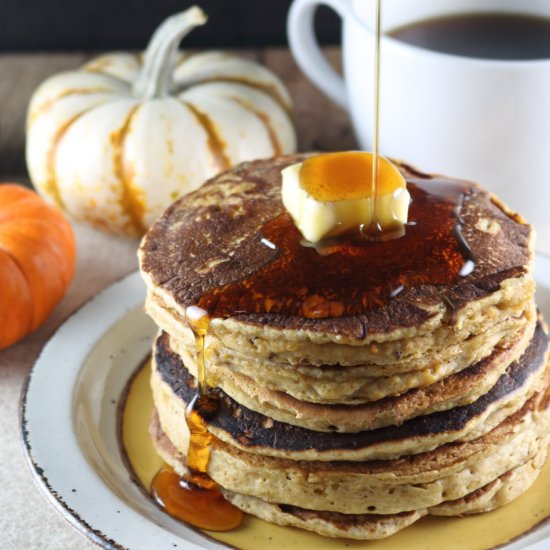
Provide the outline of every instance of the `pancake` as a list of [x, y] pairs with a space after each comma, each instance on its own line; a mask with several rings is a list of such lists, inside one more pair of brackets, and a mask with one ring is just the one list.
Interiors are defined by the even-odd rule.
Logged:
[[[297, 527], [316, 532], [324, 536], [349, 538], [363, 540], [373, 540], [387, 537], [408, 526], [427, 514], [448, 516], [465, 515], [493, 510], [512, 501], [528, 489], [538, 476], [548, 452], [544, 449], [523, 465], [509, 471], [490, 483], [460, 499], [445, 502], [432, 508], [390, 515], [370, 514], [346, 514], [326, 512], [267, 502], [258, 498], [228, 491], [224, 491], [226, 498], [243, 511], [257, 516], [272, 523]], [[179, 453], [167, 437], [160, 429], [158, 417], [153, 415], [151, 430], [155, 447], [160, 456], [177, 472], [182, 475], [185, 471], [185, 457]]]
[[[385, 516], [368, 514], [360, 515], [345, 514], [345, 518], [340, 518], [337, 514], [269, 503], [258, 498], [227, 491], [223, 491], [225, 497], [243, 511], [257, 516], [267, 521], [285, 526], [293, 526], [313, 531], [325, 536], [364, 539], [377, 539], [384, 538], [411, 524], [423, 515], [414, 511]], [[186, 470], [184, 455], [178, 452], [176, 448], [160, 428], [156, 413], [152, 416], [150, 429], [153, 443], [158, 454], [180, 475], [184, 475]], [[305, 519], [304, 514], [310, 514], [309, 518]]]
[[[228, 367], [221, 367], [211, 355], [208, 371], [208, 382], [210, 386], [219, 388], [241, 405], [279, 421], [318, 431], [330, 431], [353, 432], [400, 424], [414, 417], [465, 405], [475, 401], [490, 390], [510, 364], [522, 355], [533, 336], [534, 326], [528, 323], [512, 336], [500, 340], [490, 355], [465, 369], [427, 386], [411, 390], [396, 397], [385, 398], [363, 405], [328, 405], [304, 402], [280, 391], [275, 391], [261, 386], [259, 381], [239, 373]], [[185, 361], [191, 358], [185, 347], [182, 352], [179, 342], [170, 337], [170, 348], [181, 357], [185, 366], [190, 365]], [[372, 384], [390, 384], [387, 378], [373, 379]], [[196, 364], [191, 360], [190, 373], [196, 377]]]
[[528, 489], [537, 478], [547, 455], [546, 448], [525, 464], [505, 473], [494, 481], [461, 499], [446, 502], [431, 508], [390, 515], [360, 514], [344, 514], [314, 511], [297, 507], [273, 504], [254, 497], [225, 492], [226, 497], [235, 505], [244, 511], [276, 524], [293, 526], [316, 532], [324, 536], [349, 538], [363, 540], [375, 540], [385, 538], [410, 525], [426, 515], [464, 516], [493, 510], [512, 501]]
[[[214, 441], [208, 473], [226, 491], [252, 497], [268, 502], [327, 512], [351, 514], [398, 514], [437, 506], [444, 502], [460, 500], [491, 483], [505, 474], [534, 460], [540, 465], [548, 444], [549, 422], [548, 399], [532, 399], [522, 410], [487, 435], [474, 442], [448, 445], [426, 454], [394, 461], [376, 461], [356, 463], [325, 463], [271, 459], [247, 455], [219, 441]], [[166, 438], [161, 455], [165, 457], [167, 439], [173, 459], [181, 461], [176, 471], [182, 472], [184, 461], [183, 456], [163, 433], [154, 415], [152, 423], [153, 439], [158, 448], [160, 439]], [[468, 503], [457, 503], [462, 514]], [[437, 513], [444, 514], [452, 509], [441, 507]]]
[[[352, 433], [319, 432], [280, 422], [244, 407], [218, 388], [212, 390], [219, 400], [220, 405], [216, 417], [205, 419], [208, 429], [219, 439], [248, 452], [262, 455], [305, 460], [360, 460], [393, 458], [401, 455], [425, 452], [445, 443], [477, 437], [493, 428], [507, 416], [517, 411], [545, 380], [547, 351], [547, 337], [540, 322], [529, 346], [520, 359], [512, 363], [490, 391], [471, 404], [411, 419], [400, 425]], [[186, 448], [187, 428], [185, 421], [185, 407], [196, 391], [194, 379], [183, 365], [179, 356], [170, 349], [168, 335], [162, 334], [156, 341], [153, 358], [152, 388], [155, 403], [160, 415], [163, 428], [180, 449]]]
[[217, 439], [212, 440], [208, 470], [210, 477], [226, 490], [256, 497], [269, 502], [282, 503], [309, 509], [354, 514], [374, 513], [379, 514], [393, 514], [435, 506], [443, 502], [462, 498], [512, 469], [526, 463], [547, 447], [550, 416], [547, 402], [533, 396], [524, 407], [487, 434], [471, 442], [447, 444], [427, 453], [390, 460], [355, 462], [336, 461], [332, 462], [298, 461], [254, 455], [242, 451]]
[[[488, 296], [465, 305], [452, 324], [440, 322], [445, 313], [433, 318], [414, 331], [395, 330], [391, 339], [381, 340], [382, 336], [369, 338], [361, 345], [342, 342], [316, 342], [313, 335], [301, 331], [271, 330], [267, 320], [262, 328], [242, 325], [233, 319], [213, 319], [209, 337], [209, 352], [215, 364], [227, 365], [261, 382], [263, 386], [279, 390], [307, 401], [332, 403], [367, 402], [433, 383], [463, 369], [491, 353], [497, 339], [510, 337], [525, 324], [534, 322], [533, 301], [534, 284], [529, 276], [522, 276], [504, 281]], [[170, 334], [181, 344], [180, 352], [187, 348], [186, 360], [194, 363], [194, 339], [186, 320], [158, 296], [159, 291], [150, 291], [145, 308], [157, 325]], [[385, 377], [381, 383], [371, 384], [375, 376]], [[326, 320], [316, 320], [322, 325]], [[353, 365], [354, 369], [342, 368]]]
[[[218, 176], [172, 205], [146, 235], [140, 248], [140, 267], [149, 291], [148, 308], [159, 325], [192, 349], [191, 333], [186, 331], [185, 309], [196, 304], [212, 313], [210, 352], [235, 367], [256, 365], [264, 374], [263, 386], [281, 390], [303, 400], [341, 402], [347, 399], [374, 400], [432, 383], [481, 359], [481, 355], [463, 362], [454, 359], [465, 353], [473, 337], [505, 329], [501, 323], [511, 322], [510, 333], [521, 326], [523, 317], [532, 307], [533, 234], [530, 227], [474, 184], [446, 178], [423, 175], [401, 166], [413, 198], [409, 225], [404, 237], [384, 243], [346, 242], [320, 251], [302, 246], [301, 239], [284, 210], [280, 198], [280, 169], [305, 157], [295, 156], [245, 163]], [[277, 366], [369, 366], [384, 370], [384, 376], [413, 371], [420, 373], [413, 382], [380, 385], [370, 392], [370, 379], [381, 372], [365, 368], [351, 393], [345, 385], [338, 393], [339, 370], [317, 369], [329, 377], [330, 387], [324, 390], [322, 378], [314, 384], [303, 384], [302, 371], [293, 387], [279, 387]], [[366, 271], [363, 255], [372, 256], [387, 263]], [[300, 397], [298, 386], [317, 387], [318, 396]], [[469, 258], [475, 258], [475, 270], [459, 275]], [[480, 345], [479, 338], [475, 348], [488, 355], [492, 345]], [[384, 282], [373, 298], [373, 284], [384, 275]], [[446, 194], [454, 195], [451, 202], [436, 197]]]
[[[184, 412], [197, 393], [197, 330], [204, 336], [207, 396], [209, 409], [202, 422], [210, 434], [206, 472], [235, 506], [275, 523], [312, 530], [324, 535], [368, 540], [387, 536], [427, 515], [455, 516], [491, 510], [517, 497], [534, 481], [546, 457], [550, 434], [548, 337], [534, 305], [533, 230], [523, 219], [473, 183], [423, 173], [398, 162], [412, 200], [403, 237], [382, 242], [351, 235], [315, 244], [305, 243], [280, 200], [280, 170], [309, 156], [297, 155], [244, 163], [217, 176], [171, 206], [144, 237], [139, 252], [140, 268], [147, 287], [146, 310], [161, 330], [153, 349], [151, 437], [160, 455], [183, 476], [190, 435]], [[191, 312], [202, 314], [200, 329], [193, 325]]]
[[[443, 347], [432, 344], [432, 348], [423, 352], [420, 356], [386, 365], [379, 364], [353, 365], [353, 369], [341, 364], [307, 365], [305, 357], [301, 364], [287, 364], [280, 342], [273, 342], [272, 351], [255, 356], [246, 355], [242, 350], [234, 351], [225, 346], [224, 342], [217, 343], [212, 330], [209, 340], [210, 364], [214, 367], [226, 368], [255, 380], [259, 386], [285, 393], [297, 399], [308, 402], [332, 404], [352, 404], [363, 403], [402, 393], [412, 388], [426, 386], [464, 369], [488, 356], [499, 343], [515, 338], [517, 332], [534, 325], [535, 319], [531, 289], [527, 292], [522, 288], [527, 279], [520, 281], [515, 280], [504, 283], [504, 287], [513, 287], [525, 303], [516, 311], [488, 313], [492, 306], [486, 305], [487, 318], [492, 321], [483, 333], [478, 328], [453, 343], [449, 342]], [[184, 321], [179, 325], [150, 292], [146, 304], [146, 311], [155, 321], [157, 325], [172, 336], [175, 348], [191, 371], [196, 372], [193, 334]], [[501, 320], [495, 320], [500, 314]], [[273, 351], [277, 347], [279, 352]]]

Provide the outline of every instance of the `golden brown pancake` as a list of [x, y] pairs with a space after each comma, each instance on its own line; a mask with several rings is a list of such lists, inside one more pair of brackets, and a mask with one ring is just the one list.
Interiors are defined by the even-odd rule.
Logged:
[[[250, 495], [224, 490], [225, 496], [235, 505], [245, 511], [273, 523], [298, 527], [316, 532], [322, 535], [332, 537], [343, 537], [364, 540], [371, 540], [384, 538], [413, 523], [427, 514], [448, 516], [473, 514], [491, 510], [511, 502], [529, 488], [538, 476], [546, 458], [547, 448], [543, 444], [537, 454], [523, 464], [509, 470], [492, 481], [459, 499], [445, 501], [438, 505], [427, 508], [392, 514], [354, 514], [314, 510], [286, 504], [272, 503]], [[151, 432], [155, 447], [160, 456], [178, 472], [185, 473], [185, 456], [180, 453], [161, 429], [158, 420], [158, 416], [154, 413], [151, 423]]]
[[[199, 305], [210, 312], [212, 320], [208, 346], [212, 365], [236, 374], [233, 387], [250, 379], [256, 388], [281, 392], [302, 402], [338, 405], [370, 403], [427, 387], [465, 369], [491, 355], [497, 345], [507, 346], [521, 331], [533, 326], [532, 229], [475, 184], [421, 173], [400, 165], [413, 198], [408, 226], [402, 238], [378, 244], [351, 236], [318, 249], [305, 246], [280, 201], [280, 169], [305, 157], [297, 156], [246, 163], [214, 178], [197, 191], [176, 202], [147, 234], [140, 249], [140, 266], [148, 288], [147, 309], [159, 326], [173, 336], [187, 365], [194, 371], [194, 339], [185, 317], [188, 306]], [[274, 395], [258, 397], [280, 411], [290, 407], [275, 405]], [[329, 429], [330, 424], [320, 422], [314, 429]], [[337, 429], [350, 429], [336, 422]]]
[[[318, 431], [331, 431], [354, 432], [374, 429], [392, 425], [399, 425], [412, 418], [472, 403], [491, 389], [508, 366], [522, 355], [533, 336], [534, 326], [527, 322], [516, 334], [500, 340], [488, 356], [468, 367], [429, 385], [413, 389], [395, 397], [389, 397], [361, 405], [350, 405], [346, 404], [328, 405], [301, 401], [281, 391], [275, 391], [261, 386], [259, 381], [244, 375], [228, 366], [219, 366], [211, 356], [208, 371], [208, 384], [221, 389], [241, 405], [279, 421]], [[170, 338], [169, 343], [171, 349], [180, 355], [187, 369], [188, 364], [184, 358], [190, 358], [186, 348], [182, 349], [177, 340]], [[386, 377], [373, 379], [372, 384], [391, 384]], [[191, 373], [196, 376], [195, 362], [191, 360]]]
[[[532, 280], [525, 276], [503, 282], [500, 289], [492, 295], [467, 305], [460, 326], [444, 326], [422, 335], [359, 347], [355, 346], [310, 343], [306, 345], [296, 342], [296, 334], [291, 331], [280, 331], [270, 342], [265, 342], [260, 331], [253, 330], [241, 335], [237, 333], [219, 338], [218, 330], [211, 330], [209, 338], [210, 376], [219, 367], [252, 378], [260, 387], [280, 391], [305, 402], [333, 404], [355, 404], [376, 401], [386, 397], [399, 395], [409, 390], [430, 385], [464, 369], [488, 356], [501, 341], [506, 346], [517, 337], [518, 332], [533, 330], [535, 321]], [[172, 336], [178, 351], [192, 372], [196, 372], [194, 337], [185, 320], [175, 321], [172, 310], [165, 307], [158, 298], [150, 293], [146, 305], [146, 310], [160, 327]], [[376, 363], [348, 365], [351, 356], [366, 354]], [[295, 346], [299, 346], [304, 355], [299, 365], [287, 361]], [[309, 355], [324, 355], [325, 364], [309, 364]], [[254, 341], [255, 350], [246, 350]]]
[[183, 475], [189, 439], [184, 410], [197, 392], [196, 340], [186, 315], [190, 306], [202, 308], [212, 320], [205, 335], [209, 397], [217, 403], [216, 413], [203, 419], [212, 436], [208, 473], [234, 505], [271, 522], [313, 530], [323, 535], [365, 539], [383, 538], [426, 515], [459, 515], [490, 510], [514, 499], [534, 481], [544, 461], [550, 436], [548, 338], [534, 306], [533, 232], [523, 219], [473, 183], [423, 173], [399, 163], [412, 199], [404, 236], [383, 243], [352, 234], [313, 245], [305, 243], [282, 204], [280, 194], [280, 170], [308, 156], [298, 155], [245, 163], [213, 178], [198, 190], [175, 202], [149, 231], [139, 248], [140, 266], [147, 288], [146, 310], [162, 330], [154, 345], [152, 384], [155, 405], [150, 432], [160, 455]]
[[[449, 500], [457, 500], [493, 481], [508, 471], [528, 462], [547, 446], [550, 427], [549, 403], [539, 394], [529, 399], [521, 410], [506, 419], [489, 433], [469, 442], [445, 444], [427, 453], [395, 459], [357, 462], [343, 461], [322, 462], [318, 461], [300, 461], [263, 456], [244, 452], [215, 438], [212, 442], [208, 474], [225, 490], [253, 496], [263, 500], [311, 509], [354, 514], [374, 513], [379, 514], [393, 514], [435, 506]], [[165, 430], [160, 416], [160, 425], [179, 452], [183, 452]]]
[[[532, 341], [520, 359], [512, 362], [490, 391], [471, 404], [414, 418], [398, 425], [349, 433], [316, 431], [280, 422], [243, 406], [218, 387], [211, 391], [219, 400], [220, 405], [216, 416], [205, 420], [209, 430], [220, 439], [249, 452], [261, 455], [320, 460], [359, 460], [394, 457], [405, 454], [420, 453], [455, 440], [467, 440], [491, 429], [505, 417], [518, 410], [540, 385], [547, 361], [547, 337], [539, 323]], [[196, 382], [182, 363], [180, 357], [171, 350], [168, 335], [162, 334], [156, 341], [153, 359], [153, 395], [164, 425], [173, 424], [178, 432], [185, 431], [184, 410], [196, 392]], [[170, 438], [182, 441], [185, 437], [170, 430]]]
[[[401, 165], [412, 199], [407, 230], [402, 238], [380, 243], [350, 238], [321, 250], [302, 245], [302, 239], [283, 207], [280, 196], [280, 170], [305, 156], [291, 156], [246, 163], [221, 174], [172, 205], [145, 236], [140, 249], [140, 266], [147, 285], [184, 319], [186, 307], [199, 305], [220, 319], [232, 318], [237, 325], [300, 331], [303, 339], [320, 334], [320, 340], [359, 344], [374, 335], [388, 335], [398, 330], [421, 326], [442, 312], [450, 314], [449, 322], [456, 322], [457, 312], [466, 304], [496, 292], [505, 279], [520, 277], [532, 269], [532, 230], [520, 217], [508, 211], [477, 185], [459, 180], [421, 174]], [[378, 271], [368, 268], [375, 257]], [[402, 266], [407, 267], [407, 273], [395, 273]]]

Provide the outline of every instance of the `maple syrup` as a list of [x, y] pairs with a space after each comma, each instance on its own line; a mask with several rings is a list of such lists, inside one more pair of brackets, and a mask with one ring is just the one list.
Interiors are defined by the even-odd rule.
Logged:
[[[308, 195], [321, 202], [330, 202], [344, 200], [358, 200], [370, 197], [374, 167], [374, 157], [366, 153], [357, 151], [345, 151], [347, 152], [328, 153], [307, 158], [301, 164], [299, 175], [301, 186]], [[379, 179], [376, 185], [377, 191], [381, 195], [394, 193], [405, 187], [405, 181], [397, 169], [388, 160], [380, 159], [377, 172]]]
[[198, 301], [198, 306], [210, 312], [210, 316], [224, 318], [238, 314], [278, 313], [309, 318], [323, 318], [362, 314], [386, 304], [403, 290], [421, 285], [453, 285], [475, 269], [475, 258], [463, 237], [461, 211], [471, 188], [457, 181], [440, 178], [425, 179], [420, 178], [408, 178], [408, 187], [412, 200], [406, 233], [400, 238], [384, 242], [374, 241], [351, 235], [323, 243], [317, 247], [304, 247], [301, 235], [286, 211], [268, 222], [261, 228], [258, 246], [264, 246], [261, 242], [268, 242], [270, 257], [261, 269], [242, 279], [205, 292]]
[[212, 417], [218, 411], [218, 398], [208, 392], [204, 394], [198, 393], [195, 396], [186, 407], [186, 421], [190, 432], [189, 445], [186, 462], [188, 472], [184, 479], [189, 486], [195, 486], [205, 489], [217, 489], [217, 484], [207, 475], [207, 470], [210, 454], [210, 447], [213, 437], [211, 433], [206, 429], [205, 420]]
[[208, 391], [208, 387], [206, 377], [206, 337], [210, 328], [210, 315], [208, 311], [196, 306], [189, 306], [186, 311], [186, 319], [195, 337], [195, 348], [197, 360], [197, 374], [198, 392], [201, 397], [206, 398]]
[[[365, 237], [376, 240], [390, 240], [392, 236], [386, 235], [390, 238], [383, 238], [384, 231], [379, 221], [378, 208], [379, 166], [379, 134], [380, 122], [379, 118], [380, 104], [380, 55], [381, 33], [381, 0], [377, 0], [376, 5], [375, 25], [374, 78], [374, 115], [373, 142], [372, 185], [371, 189], [372, 205], [372, 220], [368, 226], [361, 225], [360, 230], [361, 234]], [[403, 236], [400, 233], [399, 237]]]
[[199, 488], [195, 486], [190, 486], [186, 478], [182, 478], [169, 467], [165, 465], [155, 476], [151, 485], [151, 492], [154, 499], [167, 513], [196, 527], [213, 531], [221, 531], [234, 529], [241, 523], [243, 515], [241, 511], [228, 502], [219, 491]]
[[243, 513], [224, 498], [216, 482], [210, 478], [207, 472], [210, 455], [210, 447], [213, 437], [204, 422], [215, 415], [219, 405], [217, 396], [209, 391], [206, 374], [206, 340], [210, 327], [210, 316], [205, 310], [195, 306], [187, 308], [186, 316], [188, 323], [194, 334], [197, 360], [197, 393], [186, 407], [185, 416], [190, 435], [186, 461], [186, 474], [181, 478], [169, 466], [164, 466], [155, 476], [151, 484], [151, 494], [159, 506], [172, 516], [196, 527], [217, 531], [234, 529], [242, 522]]

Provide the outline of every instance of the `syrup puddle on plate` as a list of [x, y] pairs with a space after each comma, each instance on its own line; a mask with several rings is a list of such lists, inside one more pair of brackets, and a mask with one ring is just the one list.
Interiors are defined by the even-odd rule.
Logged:
[[[493, 512], [461, 518], [442, 518], [426, 517], [388, 538], [380, 541], [357, 541], [345, 539], [331, 539], [298, 529], [273, 525], [246, 514], [240, 527], [232, 531], [224, 532], [203, 531], [205, 536], [242, 550], [310, 550], [340, 550], [344, 548], [376, 550], [456, 550], [484, 550], [503, 545], [527, 533], [550, 517], [550, 460], [548, 460], [535, 484], [522, 496], [510, 504]], [[131, 380], [120, 414], [120, 436], [129, 467], [146, 492], [150, 494], [151, 481], [164, 464], [153, 448], [148, 430], [153, 403], [149, 381], [152, 370], [148, 361]]]

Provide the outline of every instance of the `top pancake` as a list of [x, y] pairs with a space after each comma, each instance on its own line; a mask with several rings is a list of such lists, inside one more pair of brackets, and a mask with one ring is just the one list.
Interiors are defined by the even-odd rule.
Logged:
[[[349, 238], [320, 250], [300, 245], [301, 236], [290, 221], [280, 199], [280, 170], [306, 157], [300, 155], [244, 163], [212, 179], [199, 189], [174, 203], [144, 237], [140, 252], [141, 269], [149, 288], [183, 319], [187, 306], [198, 305], [213, 313], [213, 317], [230, 318], [239, 324], [333, 336], [343, 341], [360, 341], [373, 334], [385, 334], [425, 324], [436, 315], [450, 316], [465, 305], [498, 291], [503, 281], [530, 273], [532, 260], [532, 232], [530, 227], [475, 184], [422, 174], [400, 165], [413, 199], [405, 237], [384, 243]], [[460, 203], [438, 216], [427, 188], [441, 194], [456, 192]], [[388, 276], [380, 279], [382, 271], [373, 269], [371, 252], [364, 258], [363, 252], [369, 247], [383, 255]], [[463, 270], [471, 257], [476, 262], [474, 271]]]

